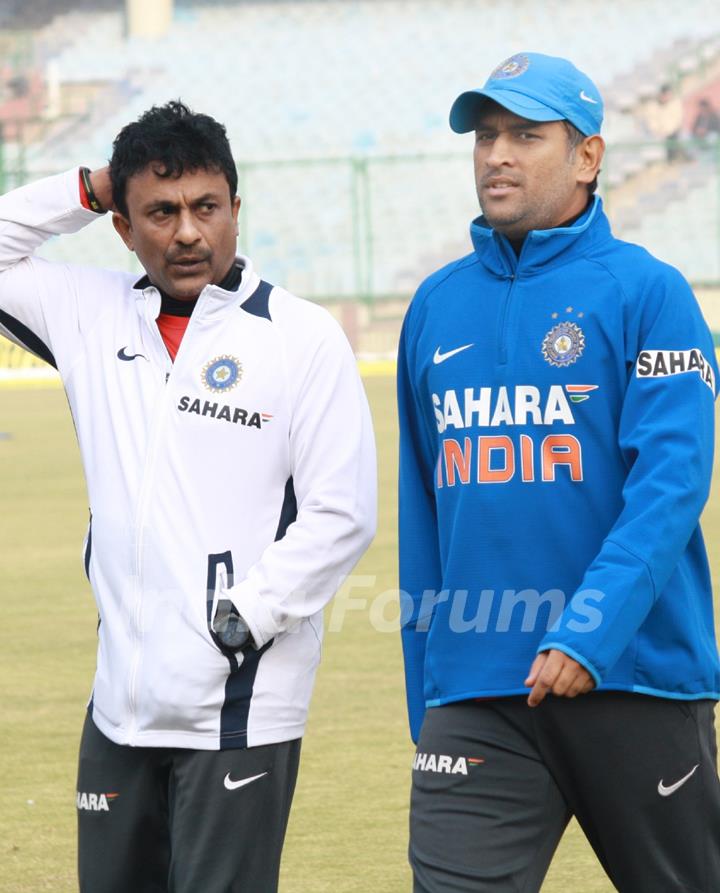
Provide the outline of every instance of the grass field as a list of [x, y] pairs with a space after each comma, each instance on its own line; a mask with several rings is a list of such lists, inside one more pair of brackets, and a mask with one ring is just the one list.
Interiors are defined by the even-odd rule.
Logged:
[[[0, 631], [0, 892], [5, 893], [68, 893], [75, 890], [75, 764], [78, 738], [93, 673], [96, 617], [92, 597], [81, 569], [81, 543], [87, 516], [87, 504], [72, 426], [63, 395], [59, 390], [0, 390], [0, 491], [2, 498], [0, 557], [3, 621]], [[406, 730], [399, 636], [374, 630], [367, 611], [351, 611], [339, 632], [329, 632], [305, 742], [299, 782], [285, 850], [281, 893], [400, 893], [411, 888], [405, 859], [409, 770], [412, 750]], [[355, 573], [376, 576], [375, 586], [360, 593], [370, 596], [396, 587], [395, 526], [396, 435], [392, 378], [380, 377], [365, 381], [373, 409], [380, 454], [380, 523], [377, 539]], [[613, 890], [575, 825], [570, 825], [543, 889], [547, 893], [602, 893]], [[711, 553], [716, 591], [720, 586], [720, 498], [717, 484], [705, 516], [705, 532]]]

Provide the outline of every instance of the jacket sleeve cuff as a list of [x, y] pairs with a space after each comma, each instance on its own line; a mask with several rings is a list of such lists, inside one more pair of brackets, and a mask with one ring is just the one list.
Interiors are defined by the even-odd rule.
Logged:
[[601, 551], [587, 572], [580, 589], [575, 593], [556, 624], [548, 632], [540, 644], [540, 652], [553, 648], [562, 651], [580, 662], [599, 680], [604, 679], [626, 650], [655, 602], [655, 586], [647, 563], [624, 546], [607, 538]]

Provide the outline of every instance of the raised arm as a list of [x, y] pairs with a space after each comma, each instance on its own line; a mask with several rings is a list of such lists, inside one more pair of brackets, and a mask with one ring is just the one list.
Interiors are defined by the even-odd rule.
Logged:
[[[79, 329], [79, 297], [78, 274], [72, 267], [47, 262], [33, 255], [50, 237], [76, 232], [99, 218], [99, 214], [84, 206], [82, 201], [80, 169], [75, 168], [64, 173], [37, 181], [0, 196], [0, 333], [55, 366], [56, 341], [72, 339]], [[91, 174], [91, 181], [99, 201], [112, 203], [108, 168], [103, 168]]]

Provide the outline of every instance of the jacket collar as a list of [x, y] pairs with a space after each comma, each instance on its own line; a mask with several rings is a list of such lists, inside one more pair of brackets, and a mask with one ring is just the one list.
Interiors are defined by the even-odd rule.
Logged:
[[[244, 271], [244, 259], [237, 255], [231, 269], [222, 281], [215, 286], [228, 292], [237, 291], [240, 285], [242, 272]], [[155, 287], [146, 272], [141, 278], [134, 283], [133, 288], [143, 290], [149, 287]], [[163, 297], [165, 297], [165, 293], [158, 289]]]
[[[242, 267], [242, 278], [236, 290], [228, 291], [217, 285], [209, 284], [201, 291], [192, 316], [211, 316], [217, 313], [224, 313], [230, 306], [239, 306], [253, 294], [257, 288], [260, 280], [249, 258], [239, 254], [236, 259], [237, 264]], [[160, 291], [150, 282], [149, 276], [145, 275], [132, 285], [137, 292], [138, 308], [143, 316], [147, 314], [150, 319], [155, 320], [160, 313], [161, 305]]]
[[508, 239], [491, 228], [482, 216], [475, 219], [470, 226], [471, 236], [476, 255], [482, 264], [492, 273], [501, 277], [511, 276], [517, 273], [530, 274], [537, 272], [552, 262], [561, 262], [563, 253], [570, 259], [593, 244], [604, 241], [611, 236], [609, 223], [603, 211], [601, 199], [596, 194], [583, 214], [571, 226], [540, 230], [531, 230], [527, 235], [518, 259]]

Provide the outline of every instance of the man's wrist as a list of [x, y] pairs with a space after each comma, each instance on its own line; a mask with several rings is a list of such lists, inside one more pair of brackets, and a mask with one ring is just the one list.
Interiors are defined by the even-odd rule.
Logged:
[[103, 214], [113, 209], [112, 188], [108, 166], [91, 171], [88, 167], [81, 167], [79, 173], [81, 202], [83, 206], [99, 214]]
[[83, 206], [88, 209], [98, 214], [104, 214], [106, 209], [101, 203], [96, 194], [91, 182], [89, 168], [85, 167], [81, 167], [79, 173], [80, 199]]

